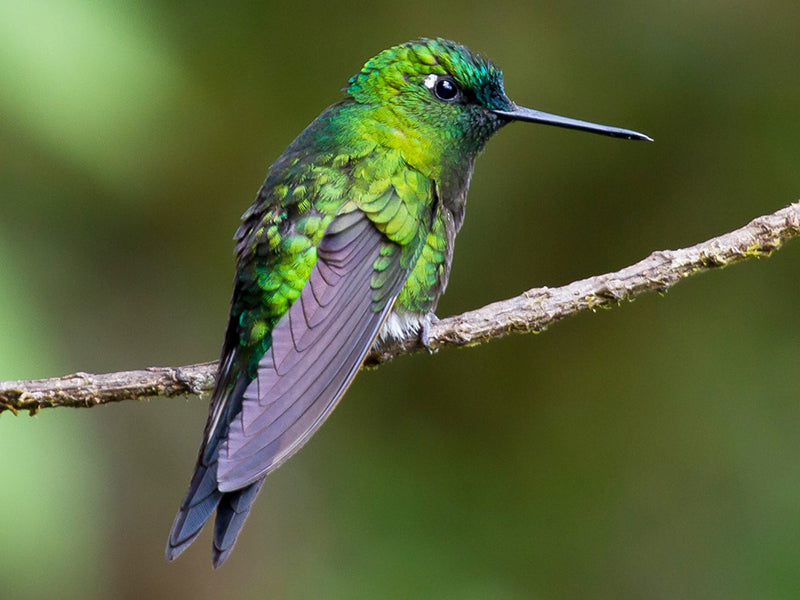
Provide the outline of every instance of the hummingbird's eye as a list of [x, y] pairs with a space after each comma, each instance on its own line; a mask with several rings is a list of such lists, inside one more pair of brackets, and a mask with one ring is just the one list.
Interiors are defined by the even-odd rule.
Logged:
[[424, 81], [424, 85], [440, 100], [446, 102], [452, 102], [458, 99], [460, 95], [460, 89], [458, 85], [451, 76], [442, 76], [434, 74], [429, 74]]
[[436, 81], [433, 91], [437, 98], [443, 101], [449, 102], [454, 100], [458, 96], [459, 90], [458, 86], [452, 79], [446, 78], [441, 78]]

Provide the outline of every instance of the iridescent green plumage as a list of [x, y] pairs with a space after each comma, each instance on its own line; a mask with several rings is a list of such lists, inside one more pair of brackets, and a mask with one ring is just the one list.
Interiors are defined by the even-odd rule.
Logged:
[[[269, 344], [269, 331], [298, 296], [315, 262], [315, 248], [332, 217], [347, 203], [366, 213], [375, 226], [402, 250], [402, 266], [422, 253], [396, 303], [396, 311], [423, 314], [432, 310], [446, 283], [454, 234], [463, 219], [463, 197], [475, 157], [490, 135], [504, 122], [497, 118], [489, 118], [481, 111], [465, 111], [462, 106], [438, 102], [423, 84], [429, 74], [452, 75], [464, 89], [496, 102], [491, 108], [505, 108], [501, 74], [494, 66], [455, 43], [431, 39], [389, 48], [366, 63], [361, 72], [351, 78], [348, 90], [349, 98], [327, 110], [294, 141], [272, 168], [254, 206], [244, 215], [244, 223], [237, 234], [239, 266], [237, 280], [242, 295], [233, 302], [232, 319], [236, 319], [240, 347], [237, 368], [246, 368], [252, 373]], [[445, 208], [435, 206], [437, 193], [455, 205], [448, 216]], [[380, 270], [376, 268], [375, 285], [380, 286]]]
[[236, 235], [237, 268], [232, 305], [218, 377], [196, 471], [167, 543], [167, 557], [172, 559], [191, 543], [216, 509], [214, 565], [224, 562], [267, 475], [301, 447], [329, 415], [349, 385], [365, 355], [379, 335], [396, 336], [424, 326], [447, 284], [455, 237], [463, 221], [467, 189], [475, 158], [491, 135], [512, 119], [533, 120], [628, 137], [640, 134], [568, 120], [518, 107], [505, 96], [500, 70], [462, 46], [446, 40], [419, 40], [390, 48], [375, 56], [350, 80], [346, 98], [326, 110], [298, 136], [273, 165], [253, 205], [248, 210]]

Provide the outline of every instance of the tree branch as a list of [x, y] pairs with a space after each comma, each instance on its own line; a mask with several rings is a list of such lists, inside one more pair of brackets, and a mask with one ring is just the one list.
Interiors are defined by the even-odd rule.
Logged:
[[[769, 215], [760, 217], [739, 229], [685, 249], [657, 251], [641, 261], [619, 271], [589, 278], [556, 288], [533, 288], [516, 297], [432, 323], [429, 330], [429, 349], [433, 351], [449, 346], [473, 346], [514, 333], [539, 332], [567, 316], [598, 307], [629, 301], [648, 291], [663, 292], [682, 279], [698, 273], [724, 267], [749, 258], [767, 256], [792, 238], [800, 236], [800, 201]], [[0, 382], [0, 411], [28, 411], [32, 414], [43, 408], [60, 406], [85, 407], [131, 399], [201, 393], [213, 389], [217, 362], [211, 362], [175, 368], [163, 367], [96, 375], [81, 373], [48, 379]], [[397, 356], [425, 350], [418, 337], [412, 334], [404, 339], [372, 350], [365, 361], [365, 366], [374, 367], [391, 360]]]

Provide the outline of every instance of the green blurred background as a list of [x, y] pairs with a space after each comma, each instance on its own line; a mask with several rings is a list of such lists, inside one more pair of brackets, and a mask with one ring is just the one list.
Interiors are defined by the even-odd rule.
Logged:
[[[328, 104], [365, 60], [384, 47], [422, 35], [451, 37], [485, 53], [504, 69], [509, 96], [527, 106], [647, 132], [655, 144], [632, 143], [539, 126], [511, 125], [492, 140], [478, 164], [450, 285], [438, 314], [454, 314], [538, 285], [554, 286], [630, 264], [656, 249], [691, 245], [800, 198], [800, 35], [800, 4], [794, 1], [598, 2], [190, 3], [57, 0], [1, 1], [0, 22], [0, 380], [197, 362], [216, 358], [225, 325], [233, 267], [231, 236], [275, 156]], [[359, 377], [338, 410], [302, 453], [270, 478], [232, 557], [220, 571], [211, 571], [208, 532], [173, 565], [162, 559], [166, 535], [189, 478], [206, 415], [206, 398], [173, 399], [0, 418], [0, 598], [432, 598], [477, 599], [570, 598], [797, 598], [800, 587], [800, 312], [798, 308], [799, 242], [771, 257], [692, 279], [661, 297], [653, 295], [616, 309], [572, 318], [542, 335], [514, 337], [474, 349], [403, 358]]]

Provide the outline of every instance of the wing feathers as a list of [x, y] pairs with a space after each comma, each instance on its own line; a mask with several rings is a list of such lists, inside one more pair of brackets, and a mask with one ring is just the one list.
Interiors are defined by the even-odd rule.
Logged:
[[[273, 385], [265, 391], [259, 402], [260, 406], [269, 410], [253, 415], [253, 420], [248, 420], [246, 415], [243, 424], [243, 434], [247, 438], [258, 436], [259, 445], [266, 445], [271, 443], [281, 435], [311, 407], [336, 377], [342, 363], [352, 360], [352, 350], [343, 361], [341, 356], [333, 353], [323, 354], [308, 352], [301, 356], [294, 365], [292, 371], [284, 376], [274, 379]], [[351, 331], [358, 336], [355, 346], [365, 343], [365, 338], [369, 331], [369, 319], [362, 319], [357, 323], [352, 322], [356, 320], [351, 316], [341, 327], [337, 327], [331, 345], [343, 344], [347, 347], [347, 334]], [[244, 447], [234, 455], [238, 459], [247, 455]], [[310, 372], [318, 372], [318, 376], [314, 378], [305, 376]], [[283, 412], [277, 412], [283, 406]]]
[[[263, 477], [297, 451], [329, 415], [356, 373], [405, 279], [405, 270], [400, 267], [399, 252], [393, 253], [381, 274], [381, 290], [373, 289], [371, 279], [375, 271], [374, 265], [386, 240], [363, 213], [355, 211], [338, 217], [330, 224], [317, 249], [318, 260], [299, 298], [272, 330], [272, 345], [259, 364], [257, 377], [243, 392], [241, 413], [231, 422], [226, 440], [221, 445], [217, 477], [222, 491], [239, 489]], [[380, 297], [381, 305], [375, 306], [376, 295]]]
[[[353, 210], [334, 218], [317, 247], [317, 261], [299, 297], [271, 331], [271, 345], [258, 364], [257, 376], [252, 381], [242, 372], [232, 381], [227, 381], [234, 353], [228, 354], [220, 374], [219, 395], [213, 400], [204, 442], [192, 482], [171, 531], [166, 553], [171, 561], [195, 540], [207, 520], [217, 511], [213, 549], [213, 566], [219, 566], [229, 555], [267, 473], [292, 456], [324, 422], [351, 383], [403, 285], [416, 253], [401, 263], [400, 246], [393, 246], [362, 211]], [[385, 219], [397, 212], [397, 198], [386, 196], [375, 206]]]

